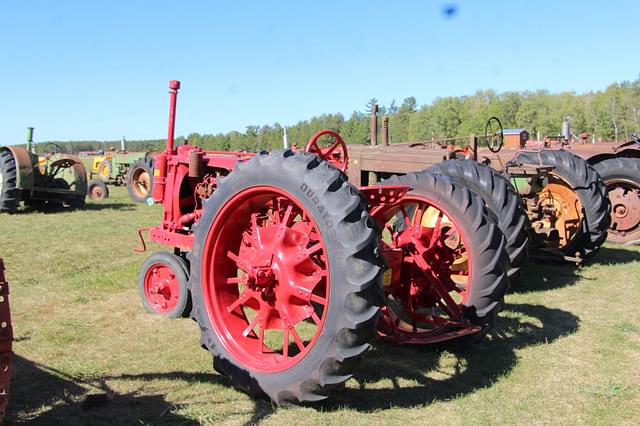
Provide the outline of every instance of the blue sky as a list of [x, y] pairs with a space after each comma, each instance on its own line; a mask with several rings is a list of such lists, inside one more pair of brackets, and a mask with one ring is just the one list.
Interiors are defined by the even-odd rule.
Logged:
[[[347, 116], [354, 110], [363, 110], [367, 100], [375, 96], [383, 105], [412, 95], [423, 105], [440, 96], [473, 94], [477, 89], [575, 91], [602, 90], [610, 83], [640, 78], [639, 33], [640, 1], [389, 1], [139, 1], [58, 1], [3, 0], [0, 10], [0, 144], [23, 143], [26, 126], [36, 126], [36, 140], [85, 140], [161, 138], [166, 135], [168, 79], [180, 79], [183, 87], [179, 98], [177, 134], [243, 131], [247, 125], [280, 123], [286, 126], [322, 113], [341, 112]], [[453, 8], [451, 16], [443, 11]]]

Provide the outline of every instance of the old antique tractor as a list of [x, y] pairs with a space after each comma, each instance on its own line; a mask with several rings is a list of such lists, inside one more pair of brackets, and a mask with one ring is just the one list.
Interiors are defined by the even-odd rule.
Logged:
[[446, 176], [476, 192], [480, 197], [506, 237], [510, 261], [509, 276], [513, 279], [526, 263], [528, 253], [537, 258], [564, 260], [574, 263], [580, 263], [594, 254], [606, 239], [610, 218], [610, 205], [605, 185], [595, 169], [582, 158], [565, 150], [544, 149], [529, 149], [519, 146], [504, 146], [504, 136], [501, 122], [493, 116], [486, 124], [484, 137], [454, 138], [432, 141], [376, 145], [371, 146], [359, 145], [350, 146], [349, 175], [352, 182], [368, 184], [369, 180], [382, 181], [392, 175], [427, 169], [433, 173]]
[[[631, 133], [628, 141], [622, 143], [602, 142], [589, 143], [584, 139], [571, 138], [571, 129], [569, 121], [565, 120], [562, 127], [564, 135], [560, 135], [553, 140], [549, 139], [550, 148], [559, 149], [572, 153], [586, 160], [599, 173], [603, 180], [612, 206], [611, 211], [611, 221], [608, 236], [609, 241], [626, 244], [640, 244], [640, 136]], [[528, 146], [533, 145], [537, 142], [529, 141]]]
[[103, 200], [109, 196], [108, 185], [123, 186], [127, 187], [131, 200], [138, 203], [145, 203], [151, 196], [152, 174], [155, 151], [143, 152], [126, 152], [123, 139], [122, 149], [120, 151], [110, 150], [106, 153], [94, 154], [89, 157], [89, 197], [94, 200]]
[[191, 316], [199, 325], [202, 346], [212, 352], [215, 369], [252, 396], [266, 396], [276, 402], [321, 400], [351, 377], [354, 362], [368, 350], [370, 340], [377, 336], [394, 343], [418, 344], [449, 343], [462, 344], [477, 340], [491, 328], [508, 286], [505, 238], [477, 195], [453, 180], [425, 171], [392, 178], [387, 184], [357, 187], [347, 180], [348, 151], [343, 139], [334, 131], [322, 131], [313, 136], [303, 150], [253, 153], [210, 151], [186, 144], [174, 147], [174, 127], [179, 81], [171, 81], [169, 123], [166, 150], [156, 155], [152, 201], [163, 204], [163, 220], [158, 226], [139, 229], [143, 252], [146, 248], [143, 233], [147, 232], [150, 240], [172, 249], [153, 254], [143, 263], [138, 280], [143, 305], [151, 312], [168, 317]]
[[0, 212], [14, 213], [22, 201], [27, 206], [36, 208], [54, 205], [64, 205], [76, 208], [84, 206], [87, 189], [87, 176], [85, 167], [80, 159], [76, 156], [65, 154], [60, 146], [54, 143], [43, 144], [43, 152], [40, 156], [32, 151], [33, 136], [33, 128], [29, 128], [27, 134], [27, 149], [17, 146], [6, 146], [0, 147]]

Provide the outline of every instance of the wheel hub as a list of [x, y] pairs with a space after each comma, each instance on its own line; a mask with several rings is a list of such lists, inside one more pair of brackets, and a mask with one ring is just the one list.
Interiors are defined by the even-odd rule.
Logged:
[[626, 188], [622, 186], [617, 186], [614, 190], [609, 190], [609, 196], [613, 205], [613, 209], [611, 229], [617, 232], [628, 232], [640, 224], [640, 190], [633, 188]]
[[[389, 305], [384, 311], [379, 332], [383, 338], [391, 341], [398, 340], [415, 343], [427, 343], [438, 341], [442, 334], [453, 328], [460, 332], [467, 330], [477, 331], [463, 318], [461, 305], [466, 301], [470, 271], [467, 260], [466, 245], [457, 227], [441, 209], [420, 198], [416, 199], [407, 197], [400, 204], [379, 212], [375, 217], [390, 235], [383, 234], [385, 257], [389, 256], [386, 262], [391, 265], [390, 283], [384, 282]], [[400, 257], [396, 262], [393, 256]]]
[[171, 310], [178, 303], [179, 295], [179, 283], [175, 274], [168, 265], [158, 264], [151, 267], [148, 271], [145, 277], [145, 293], [150, 304], [157, 310], [161, 312], [166, 312]]
[[560, 179], [553, 178], [554, 181], [548, 184], [542, 191], [538, 193], [538, 210], [542, 216], [540, 222], [534, 224], [534, 228], [541, 228], [541, 230], [548, 230], [557, 229], [559, 236], [559, 242], [549, 240], [547, 243], [551, 245], [558, 245], [562, 247], [566, 246], [575, 235], [579, 228], [579, 225], [582, 220], [582, 207], [577, 194]]
[[308, 352], [321, 333], [329, 302], [329, 281], [328, 262], [324, 243], [315, 222], [295, 200], [281, 190], [266, 186], [249, 188], [230, 199], [216, 216], [204, 248], [203, 263], [217, 265], [203, 276], [202, 284], [212, 324], [220, 330], [224, 345], [239, 359], [261, 371], [279, 371], [293, 365]]

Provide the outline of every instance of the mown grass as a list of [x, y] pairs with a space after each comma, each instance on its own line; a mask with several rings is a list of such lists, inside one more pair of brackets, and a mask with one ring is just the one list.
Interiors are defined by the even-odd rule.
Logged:
[[[636, 306], [640, 296], [640, 249], [608, 245], [584, 268], [532, 264], [511, 295], [495, 329], [485, 341], [460, 354], [377, 343], [358, 368], [344, 391], [320, 405], [278, 408], [234, 390], [211, 367], [211, 356], [199, 347], [199, 330], [191, 320], [164, 320], [143, 312], [137, 292], [137, 271], [146, 255], [132, 252], [137, 243], [136, 227], [156, 224], [160, 220], [161, 208], [130, 204], [123, 188], [112, 188], [112, 197], [103, 204], [89, 204], [85, 211], [48, 213], [30, 212], [0, 216], [0, 255], [4, 258], [10, 285], [16, 356], [7, 423], [64, 424], [300, 424], [442, 423], [447, 424], [556, 424], [561, 423], [636, 424], [640, 418], [640, 313]], [[86, 395], [108, 393], [108, 402], [82, 410]]]

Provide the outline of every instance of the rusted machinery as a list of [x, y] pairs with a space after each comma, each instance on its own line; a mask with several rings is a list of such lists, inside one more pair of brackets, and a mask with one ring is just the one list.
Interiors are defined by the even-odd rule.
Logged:
[[85, 167], [78, 157], [61, 153], [62, 149], [54, 142], [43, 145], [44, 151], [40, 156], [32, 152], [33, 134], [33, 128], [28, 128], [27, 137], [27, 149], [16, 146], [6, 146], [0, 147], [0, 212], [14, 213], [22, 201], [25, 205], [38, 208], [54, 204], [65, 205], [76, 208], [84, 206], [87, 189], [87, 176]]
[[408, 173], [381, 185], [356, 187], [345, 176], [349, 156], [343, 139], [333, 131], [321, 131], [312, 137], [304, 150], [254, 154], [203, 150], [191, 145], [174, 146], [175, 107], [180, 82], [171, 80], [169, 124], [166, 150], [156, 156], [152, 199], [165, 207], [162, 222], [157, 227], [139, 229], [143, 251], [146, 247], [142, 235], [146, 231], [152, 241], [167, 246], [172, 250], [153, 254], [142, 265], [138, 285], [146, 309], [166, 317], [191, 316], [199, 325], [202, 346], [212, 353], [215, 369], [227, 376], [231, 383], [253, 396], [266, 396], [276, 402], [322, 400], [351, 377], [354, 362], [369, 349], [369, 341], [377, 335], [394, 343], [424, 344], [446, 342], [461, 344], [479, 339], [491, 328], [508, 286], [508, 261], [504, 237], [477, 195], [449, 178], [428, 172]]
[[620, 144], [608, 142], [587, 143], [583, 142], [566, 142], [562, 139], [552, 146], [568, 151], [583, 158], [596, 169], [604, 181], [612, 205], [611, 214], [611, 224], [609, 229], [608, 240], [619, 243], [630, 244], [640, 244], [640, 136], [632, 134], [629, 140]]
[[528, 149], [522, 147], [503, 146], [504, 138], [502, 126], [497, 118], [493, 117], [486, 124], [484, 137], [451, 138], [443, 140], [366, 146], [362, 145], [350, 146], [349, 173], [351, 182], [366, 184], [371, 180], [380, 181], [394, 174], [406, 173], [427, 168], [435, 173], [445, 175], [470, 188], [481, 196], [507, 238], [507, 249], [511, 258], [510, 276], [515, 276], [524, 264], [527, 250], [536, 257], [563, 259], [577, 264], [594, 254], [605, 240], [610, 220], [610, 205], [604, 183], [594, 168], [580, 157], [564, 150], [540, 149]]
[[9, 300], [9, 285], [6, 280], [4, 272], [5, 270], [2, 258], [0, 258], [0, 424], [3, 421], [9, 401], [11, 376], [13, 357], [12, 346], [13, 336]]

